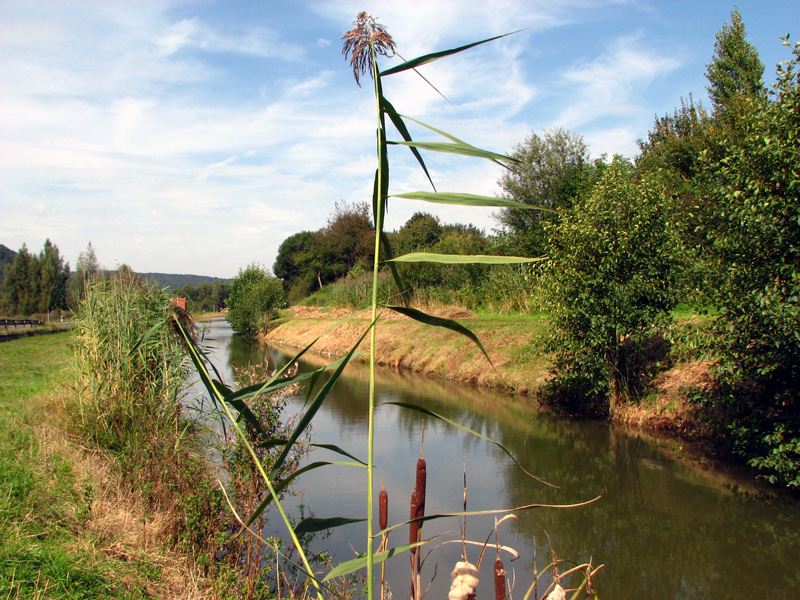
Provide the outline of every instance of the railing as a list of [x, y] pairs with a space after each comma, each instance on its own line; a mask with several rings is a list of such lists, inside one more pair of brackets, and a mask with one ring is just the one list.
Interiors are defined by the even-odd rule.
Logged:
[[23, 319], [0, 319], [0, 325], [4, 329], [12, 329], [20, 327], [31, 327], [44, 326], [43, 322], [37, 320]]

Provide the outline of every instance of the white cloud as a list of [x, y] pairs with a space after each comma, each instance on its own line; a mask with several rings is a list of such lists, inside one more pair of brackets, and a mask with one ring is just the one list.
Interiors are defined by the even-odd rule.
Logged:
[[607, 52], [588, 62], [583, 61], [574, 65], [564, 73], [561, 86], [570, 90], [571, 101], [561, 111], [556, 119], [557, 124], [573, 129], [577, 129], [600, 118], [611, 117], [639, 117], [646, 109], [641, 103], [642, 92], [657, 78], [673, 71], [682, 65], [679, 59], [656, 52], [653, 48], [646, 47], [639, 38], [623, 37], [618, 39]]

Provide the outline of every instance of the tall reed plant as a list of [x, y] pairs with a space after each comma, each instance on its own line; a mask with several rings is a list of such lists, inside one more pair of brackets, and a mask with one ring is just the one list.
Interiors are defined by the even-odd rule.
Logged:
[[[367, 75], [373, 81], [376, 112], [376, 146], [377, 162], [373, 190], [373, 221], [376, 230], [370, 304], [371, 320], [361, 337], [345, 357], [318, 371], [287, 377], [280, 371], [264, 383], [233, 391], [225, 385], [217, 371], [196, 346], [189, 344], [189, 352], [212, 398], [227, 414], [268, 489], [266, 497], [242, 524], [248, 528], [270, 504], [274, 504], [281, 516], [318, 598], [322, 598], [330, 581], [366, 567], [367, 599], [374, 600], [374, 566], [394, 556], [405, 554], [429, 542], [417, 536], [407, 544], [388, 549], [386, 542], [389, 532], [399, 527], [412, 526], [412, 534], [426, 520], [448, 517], [466, 518], [469, 514], [500, 514], [543, 506], [535, 505], [476, 513], [462, 512], [443, 515], [425, 515], [418, 510], [407, 522], [391, 525], [381, 523], [379, 532], [374, 525], [374, 453], [375, 381], [377, 336], [375, 326], [384, 310], [390, 310], [429, 325], [446, 328], [468, 338], [481, 350], [491, 365], [489, 357], [477, 336], [461, 324], [426, 313], [409, 305], [407, 288], [396, 266], [400, 263], [428, 262], [448, 265], [510, 265], [537, 262], [540, 258], [485, 255], [464, 255], [417, 252], [395, 257], [384, 229], [384, 219], [390, 198], [464, 206], [500, 207], [528, 210], [544, 209], [501, 198], [482, 196], [460, 191], [442, 192], [436, 190], [423, 157], [423, 152], [441, 152], [490, 161], [508, 168], [515, 163], [511, 157], [478, 148], [436, 128], [399, 113], [384, 95], [382, 83], [385, 77], [416, 71], [424, 65], [503, 37], [499, 36], [410, 60], [384, 71], [379, 69], [378, 58], [394, 56], [395, 44], [387, 30], [365, 11], [358, 15], [352, 29], [344, 34], [344, 54], [349, 57], [357, 84]], [[314, 573], [298, 539], [300, 535], [351, 523], [352, 519], [334, 517], [306, 519], [296, 524], [291, 522], [280, 501], [280, 491], [301, 473], [332, 464], [366, 467], [366, 541], [364, 555], [341, 564], [323, 576]], [[344, 461], [318, 461], [297, 470], [291, 476], [281, 479], [279, 473], [291, 455], [293, 445], [300, 439], [356, 350], [368, 335], [370, 340], [369, 364], [370, 370], [368, 402], [368, 443], [364, 462], [340, 448], [325, 444], [320, 445], [348, 459]], [[271, 464], [260, 462], [257, 448], [245, 433], [248, 426], [258, 430], [261, 425], [246, 403], [248, 399], [277, 390], [301, 380], [308, 380], [306, 410], [287, 439], [273, 441], [283, 449]], [[407, 147], [431, 183], [432, 191], [390, 193], [388, 149], [391, 145]], [[516, 462], [504, 447], [482, 435], [425, 408], [405, 403], [391, 403], [422, 413], [427, 418], [438, 419], [495, 444]], [[380, 276], [384, 264], [391, 270], [399, 301], [393, 304], [382, 302]], [[408, 121], [447, 141], [415, 141], [410, 134]], [[476, 568], [472, 565], [459, 563], [457, 567], [469, 575]], [[390, 141], [387, 123], [391, 123], [399, 139]], [[311, 348], [313, 342], [287, 364], [291, 364]], [[382, 543], [379, 552], [374, 551], [376, 538]], [[416, 597], [421, 597], [421, 588], [416, 585]], [[329, 371], [327, 378], [321, 377], [323, 371]]]
[[155, 325], [168, 319], [174, 311], [169, 299], [156, 288], [144, 284], [139, 277], [122, 268], [114, 277], [89, 284], [75, 316], [77, 351], [75, 355], [77, 384], [81, 422], [99, 444], [114, 449], [130, 443], [129, 436], [143, 428], [153, 431], [176, 430], [180, 413], [179, 397], [187, 385], [188, 363], [184, 357], [179, 338], [164, 327], [145, 339], [145, 334]]

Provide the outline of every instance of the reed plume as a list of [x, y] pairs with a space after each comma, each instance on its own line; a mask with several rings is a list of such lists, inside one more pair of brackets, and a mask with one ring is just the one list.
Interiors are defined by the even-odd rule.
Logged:
[[377, 55], [392, 57], [395, 53], [395, 44], [391, 36], [383, 25], [376, 22], [375, 18], [363, 11], [357, 15], [357, 19], [353, 23], [354, 27], [343, 34], [341, 39], [345, 40], [342, 52], [345, 56], [350, 58], [350, 62], [356, 82], [360, 86], [360, 75], [367, 74], [374, 78], [373, 67], [373, 52]]

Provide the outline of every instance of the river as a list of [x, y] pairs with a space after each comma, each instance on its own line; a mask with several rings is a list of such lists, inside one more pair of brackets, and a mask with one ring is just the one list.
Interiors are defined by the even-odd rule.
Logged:
[[[516, 581], [511, 597], [522, 600], [532, 580], [535, 566], [540, 571], [550, 562], [551, 550], [567, 562], [562, 571], [578, 561], [606, 565], [596, 576], [595, 585], [600, 599], [800, 599], [800, 501], [797, 496], [757, 483], [749, 473], [693, 457], [675, 441], [655, 439], [605, 423], [564, 418], [530, 407], [519, 398], [390, 370], [380, 370], [377, 379], [378, 404], [399, 401], [419, 404], [501, 443], [530, 472], [559, 487], [548, 487], [527, 476], [499, 447], [445, 423], [398, 406], [380, 405], [376, 411], [375, 481], [383, 480], [390, 497], [389, 524], [407, 520], [423, 429], [428, 476], [426, 514], [461, 511], [465, 468], [470, 511], [518, 507], [529, 504], [574, 504], [601, 497], [587, 506], [566, 509], [538, 508], [500, 525], [500, 543], [515, 548], [522, 557], [514, 561], [503, 555], [510, 580]], [[367, 436], [367, 370], [351, 364], [314, 420], [312, 442], [336, 444], [365, 459]], [[365, 474], [363, 469], [333, 466], [304, 475], [295, 491], [303, 493], [298, 499], [318, 517], [362, 518], [365, 510]], [[233, 366], [269, 360], [274, 364], [285, 363], [287, 350], [262, 346], [232, 334], [224, 320], [209, 323], [204, 336], [216, 364], [230, 384]], [[449, 573], [461, 552], [461, 543], [436, 546], [423, 568], [423, 582], [435, 577], [427, 597], [445, 598], [449, 584]], [[354, 557], [352, 547], [363, 552], [365, 527], [358, 524], [339, 528], [318, 544], [334, 554], [334, 565]], [[407, 557], [387, 562], [394, 598], [406, 598], [409, 590]], [[432, 546], [446, 540], [460, 540], [459, 521], [445, 519], [424, 524], [423, 537], [440, 536]], [[469, 517], [466, 538], [483, 542], [492, 533], [493, 517]], [[480, 597], [491, 597], [494, 548], [488, 550], [481, 569]], [[391, 545], [408, 543], [407, 527], [395, 532]], [[325, 450], [314, 450], [312, 460], [339, 460]], [[302, 410], [303, 393], [289, 403], [288, 414]], [[315, 357], [301, 363], [301, 371], [325, 364]], [[471, 562], [477, 561], [479, 549], [470, 547], [467, 554]], [[540, 595], [551, 579], [543, 576]]]

